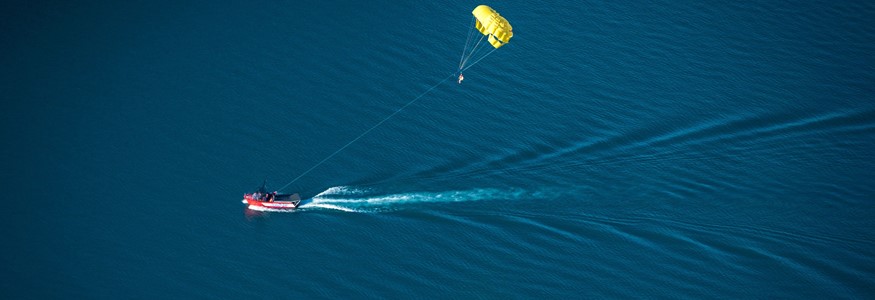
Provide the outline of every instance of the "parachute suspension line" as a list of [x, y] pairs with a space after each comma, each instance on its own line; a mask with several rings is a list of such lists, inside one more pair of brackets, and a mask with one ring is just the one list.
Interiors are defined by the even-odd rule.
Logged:
[[487, 42], [485, 42], [477, 45], [479, 46], [473, 51], [465, 58], [465, 62], [463, 64], [463, 68], [468, 65], [468, 64], [473, 58], [478, 57], [483, 53], [484, 49], [486, 49], [489, 47], [479, 47], [480, 45], [487, 44]]
[[285, 185], [278, 189], [279, 192], [284, 189], [301, 178], [342, 151], [391, 118], [412, 104], [455, 75], [456, 74], [451, 74], [439, 82], [428, 89], [386, 117], [359, 135], [343, 146], [332, 153]]
[[462, 56], [460, 57], [459, 68], [460, 71], [463, 67], [462, 63], [463, 63], [466, 52], [468, 48], [468, 46], [471, 40], [471, 36], [473, 35], [474, 29], [474, 25], [476, 21], [476, 17], [472, 17], [472, 19], [471, 26], [469, 26], [469, 30], [465, 45], [463, 49]]
[[470, 53], [465, 57], [462, 63], [462, 65], [460, 69], [465, 67], [465, 65], [470, 58], [478, 49], [482, 44], [482, 40], [486, 37], [486, 35], [482, 35], [478, 42], [474, 44], [474, 46]]
[[472, 67], [485, 58], [494, 52], [498, 48], [494, 48], [494, 49], [490, 51], [485, 55], [476, 60], [475, 62], [469, 65], [459, 72], [462, 72]]
[[480, 45], [482, 45], [482, 41], [485, 37], [486, 36], [481, 36], [479, 40], [475, 43], [472, 44], [472, 48], [469, 52], [464, 55], [463, 61], [461, 65], [460, 70], [464, 68], [470, 58], [480, 49]]
[[467, 59], [466, 60], [466, 68], [462, 68], [466, 70], [468, 65], [469, 67], [469, 62], [473, 61], [477, 61], [482, 58], [489, 54], [491, 51], [487, 49], [490, 49], [495, 50], [495, 48], [489, 47], [485, 47], [478, 49], [476, 53], [474, 53]]

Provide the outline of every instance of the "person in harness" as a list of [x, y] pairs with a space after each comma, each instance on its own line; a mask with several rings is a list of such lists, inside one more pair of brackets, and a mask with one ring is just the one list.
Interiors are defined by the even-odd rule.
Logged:
[[277, 193], [276, 191], [272, 193], [269, 193], [267, 196], [267, 201], [269, 202], [273, 202], [275, 199]]
[[458, 78], [458, 84], [462, 84], [461, 83], [464, 79], [463, 73], [462, 75], [460, 72], [460, 76]]

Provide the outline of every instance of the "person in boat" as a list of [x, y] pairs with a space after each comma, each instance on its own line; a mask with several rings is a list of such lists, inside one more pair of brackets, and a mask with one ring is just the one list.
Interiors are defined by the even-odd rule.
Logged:
[[464, 79], [463, 73], [462, 75], [460, 72], [460, 76], [458, 78], [458, 84], [462, 84], [461, 83]]

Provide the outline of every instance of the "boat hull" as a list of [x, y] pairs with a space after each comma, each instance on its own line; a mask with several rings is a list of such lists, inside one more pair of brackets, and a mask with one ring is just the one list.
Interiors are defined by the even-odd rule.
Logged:
[[248, 205], [248, 209], [265, 210], [293, 210], [297, 208], [300, 204], [301, 200], [285, 201], [265, 201], [253, 198], [250, 194], [244, 195], [243, 203]]

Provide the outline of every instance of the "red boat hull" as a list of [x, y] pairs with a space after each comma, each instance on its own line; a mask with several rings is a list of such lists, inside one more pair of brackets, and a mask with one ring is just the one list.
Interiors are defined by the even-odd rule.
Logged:
[[248, 204], [248, 208], [258, 210], [293, 210], [297, 208], [301, 201], [302, 200], [284, 201], [266, 201], [253, 198], [252, 194], [245, 194], [244, 196], [243, 203]]

